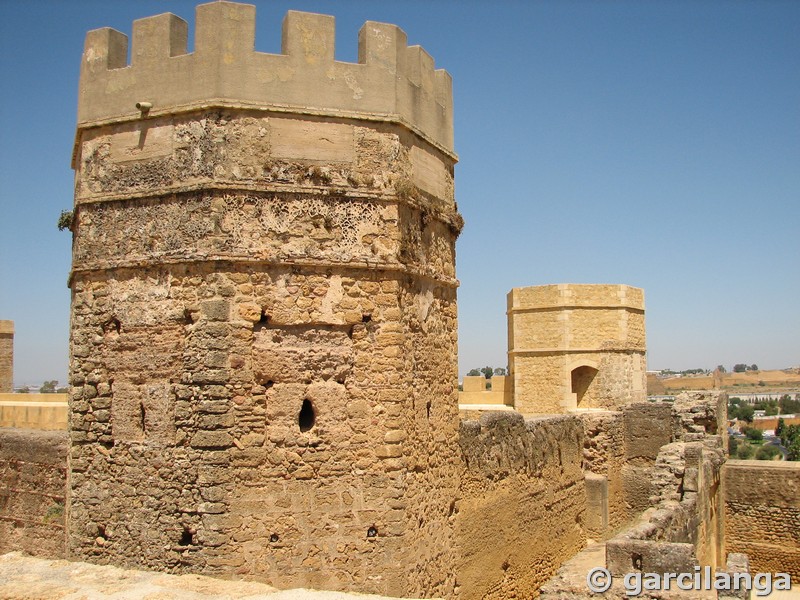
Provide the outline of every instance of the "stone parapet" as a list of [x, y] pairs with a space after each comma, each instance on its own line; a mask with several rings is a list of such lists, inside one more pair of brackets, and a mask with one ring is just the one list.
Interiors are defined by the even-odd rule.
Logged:
[[0, 427], [0, 554], [14, 550], [22, 551], [30, 555], [62, 558], [65, 551], [65, 492], [68, 444], [67, 434], [62, 432], [4, 428]]
[[68, 422], [68, 394], [12, 394], [0, 393], [0, 427], [19, 428], [38, 430], [66, 430]]
[[367, 21], [358, 34], [358, 64], [334, 60], [334, 18], [330, 16], [290, 11], [283, 21], [281, 55], [255, 52], [255, 5], [217, 2], [197, 6], [194, 52], [187, 52], [188, 24], [173, 14], [163, 14], [134, 21], [131, 48], [131, 64], [127, 64], [128, 37], [108, 27], [87, 33], [82, 61], [78, 113], [79, 129], [115, 121], [139, 119], [143, 112], [155, 116], [214, 106], [224, 106], [309, 115], [327, 115], [401, 123], [448, 154], [453, 154], [452, 85], [450, 74], [434, 67], [434, 59], [419, 46], [408, 46], [405, 32], [393, 25]]

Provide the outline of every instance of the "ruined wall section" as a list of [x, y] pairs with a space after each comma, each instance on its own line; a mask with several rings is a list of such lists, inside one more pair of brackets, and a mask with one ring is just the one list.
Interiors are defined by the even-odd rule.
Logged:
[[586, 538], [584, 527], [586, 506], [582, 466], [583, 426], [576, 416], [556, 416], [526, 419], [514, 412], [492, 412], [481, 415], [480, 420], [462, 420], [460, 441], [465, 467], [455, 517], [459, 561], [456, 571], [460, 598], [489, 598], [532, 597], [560, 565], [583, 548]]
[[800, 577], [800, 464], [793, 462], [777, 462], [728, 460], [723, 470], [725, 539], [725, 552], [747, 553], [752, 573], [780, 572], [789, 573], [793, 579]]
[[66, 432], [52, 432], [5, 428], [0, 428], [0, 554], [13, 551], [21, 551], [31, 555], [53, 558], [63, 558], [65, 554], [65, 540], [64, 513], [68, 440]]
[[643, 401], [646, 397], [645, 374], [645, 335], [643, 290], [624, 285], [590, 285], [560, 284], [513, 289], [508, 295], [509, 343], [509, 364], [514, 383], [515, 407], [523, 413], [562, 413], [575, 408], [602, 408], [612, 410], [632, 402]]
[[[378, 86], [345, 77], [351, 67], [326, 64], [332, 42], [328, 17], [290, 13], [284, 33], [285, 57], [253, 57], [268, 67], [242, 67], [240, 49], [215, 46], [252, 21], [252, 8], [223, 2], [199, 7], [195, 54], [170, 57], [163, 53], [141, 58], [138, 48], [157, 48], [154, 37], [183, 26], [167, 15], [135, 23], [132, 66], [95, 62], [119, 40], [116, 32], [90, 32], [84, 57], [82, 111], [105, 84], [122, 85], [128, 94], [104, 96], [103, 113], [80, 123], [75, 161], [77, 179], [73, 245], [69, 542], [73, 558], [163, 570], [253, 577], [279, 586], [353, 590], [399, 595], [449, 595], [454, 587], [451, 501], [457, 490], [458, 437], [454, 247], [461, 223], [453, 197], [454, 155], [443, 147], [429, 121], [428, 84], [441, 78], [425, 60], [416, 111], [405, 120], [388, 110], [380, 118], [354, 101], [345, 112], [333, 91], [330, 106], [315, 105], [333, 72], [360, 88], [364, 101], [382, 107]], [[217, 52], [220, 90], [260, 81], [261, 100], [208, 97], [202, 106], [176, 103], [185, 69], [179, 61], [208, 61]], [[396, 75], [381, 52], [396, 45], [377, 24], [368, 24], [360, 54]], [[300, 109], [269, 94], [296, 94], [305, 80], [311, 109]], [[128, 100], [153, 102], [152, 111], [135, 120]], [[158, 85], [139, 76], [163, 64]], [[403, 46], [404, 56], [424, 56]]]
[[631, 519], [623, 475], [626, 466], [625, 443], [625, 424], [622, 413], [618, 411], [580, 413], [580, 418], [584, 428], [583, 469], [586, 477], [587, 505], [586, 531], [588, 539], [601, 540], [605, 539]]
[[13, 349], [14, 327], [13, 321], [3, 319], [0, 323], [0, 393], [13, 393]]

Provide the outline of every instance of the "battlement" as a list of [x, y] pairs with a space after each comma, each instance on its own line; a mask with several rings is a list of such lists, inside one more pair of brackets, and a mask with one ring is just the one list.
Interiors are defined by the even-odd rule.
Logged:
[[183, 19], [168, 13], [133, 21], [131, 64], [127, 64], [128, 36], [109, 27], [88, 32], [81, 64], [78, 111], [78, 129], [104, 123], [168, 114], [212, 106], [228, 106], [304, 114], [313, 114], [401, 123], [449, 154], [453, 154], [452, 82], [448, 72], [434, 69], [434, 59], [419, 46], [407, 46], [407, 36], [398, 26], [367, 21], [358, 35], [358, 64], [334, 61], [335, 25], [331, 16], [289, 11], [283, 21], [281, 54], [255, 52], [255, 6], [229, 2], [214, 2], [196, 7], [195, 52], [187, 51], [188, 25]]
[[532, 286], [512, 289], [507, 296], [508, 306], [508, 312], [574, 308], [625, 308], [637, 311], [645, 311], [643, 289], [626, 285], [606, 284], [552, 284], [554, 285]]

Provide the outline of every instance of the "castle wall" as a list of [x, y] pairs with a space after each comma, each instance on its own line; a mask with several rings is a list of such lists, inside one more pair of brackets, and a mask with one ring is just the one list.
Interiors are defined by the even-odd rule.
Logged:
[[45, 430], [66, 430], [68, 426], [68, 404], [69, 394], [63, 393], [44, 393], [8, 394], [0, 394], [0, 427]]
[[484, 413], [479, 420], [462, 421], [460, 443], [465, 462], [458, 501], [455, 505], [455, 527], [459, 561], [456, 568], [459, 598], [487, 598], [532, 597], [561, 564], [580, 550], [585, 542], [584, 524], [586, 512], [586, 500], [582, 465], [583, 430], [580, 420], [572, 415], [525, 419], [516, 412]]
[[508, 294], [509, 348], [509, 364], [513, 378], [515, 407], [523, 413], [562, 413], [575, 408], [597, 408], [612, 409], [631, 402], [643, 401], [646, 396], [645, 374], [646, 370], [645, 353], [644, 302], [642, 290], [624, 285], [585, 285], [561, 284], [514, 289]]
[[49, 432], [20, 429], [0, 428], [0, 554], [13, 551], [21, 551], [31, 555], [53, 558], [63, 558], [65, 554], [65, 540], [64, 513], [68, 440], [66, 432]]
[[5, 320], [0, 320], [0, 393], [13, 393], [13, 348], [14, 326], [13, 321]]
[[[403, 595], [450, 595], [454, 587], [451, 509], [459, 474], [454, 247], [462, 221], [454, 206], [452, 140], [447, 140], [449, 79], [422, 50], [406, 48], [399, 28], [367, 23], [360, 39], [360, 65], [333, 62], [332, 18], [291, 12], [284, 23], [283, 56], [252, 53], [253, 7], [222, 2], [198, 7], [195, 53], [180, 53], [183, 25], [167, 15], [135, 22], [131, 66], [118, 62], [120, 33], [102, 29], [88, 34], [81, 81], [73, 248], [71, 369], [72, 403], [68, 523], [71, 558], [161, 570], [251, 577], [282, 587], [310, 587]], [[133, 112], [132, 100], [152, 103], [146, 115]]]
[[787, 572], [796, 580], [800, 575], [800, 463], [794, 462], [750, 461], [728, 460], [723, 470], [725, 541], [725, 552], [739, 552], [748, 554], [751, 572]]

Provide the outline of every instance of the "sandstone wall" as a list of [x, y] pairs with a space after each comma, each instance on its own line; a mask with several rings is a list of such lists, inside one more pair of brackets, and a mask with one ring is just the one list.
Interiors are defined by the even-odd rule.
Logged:
[[13, 348], [14, 326], [13, 321], [5, 320], [0, 320], [0, 393], [13, 393]]
[[478, 421], [462, 421], [460, 443], [466, 470], [463, 476], [455, 517], [456, 539], [459, 556], [456, 572], [460, 599], [487, 598], [534, 597], [541, 584], [549, 578], [562, 563], [580, 550], [585, 542], [584, 524], [586, 505], [582, 464], [583, 428], [577, 417], [569, 416], [525, 419], [517, 413], [484, 413]]
[[68, 425], [68, 402], [69, 394], [63, 393], [42, 394], [36, 393], [26, 394], [0, 394], [0, 427], [47, 430], [66, 430]]
[[68, 440], [66, 432], [50, 432], [19, 429], [0, 428], [0, 554], [12, 551], [21, 551], [32, 555], [53, 558], [65, 557], [65, 542], [64, 513]]
[[[253, 7], [222, 2], [199, 7], [195, 53], [181, 53], [183, 26], [169, 15], [135, 22], [131, 65], [125, 67], [119, 32], [101, 29], [86, 36], [75, 160], [76, 188], [72, 276], [71, 441], [68, 523], [70, 556], [101, 563], [262, 579], [282, 588], [300, 586], [402, 595], [449, 595], [455, 585], [451, 512], [459, 476], [454, 243], [462, 224], [453, 199], [453, 156], [451, 147], [448, 78], [420, 48], [408, 49], [398, 28], [368, 23], [362, 33], [358, 66], [333, 62], [332, 18], [291, 12], [284, 25], [284, 56], [262, 55], [247, 47], [254, 23]], [[146, 114], [132, 113], [131, 98], [152, 103]]]
[[800, 578], [800, 463], [792, 462], [750, 461], [729, 460], [723, 470], [723, 483], [725, 522], [725, 551], [746, 553], [749, 557], [751, 572], [788, 572], [793, 579]]

